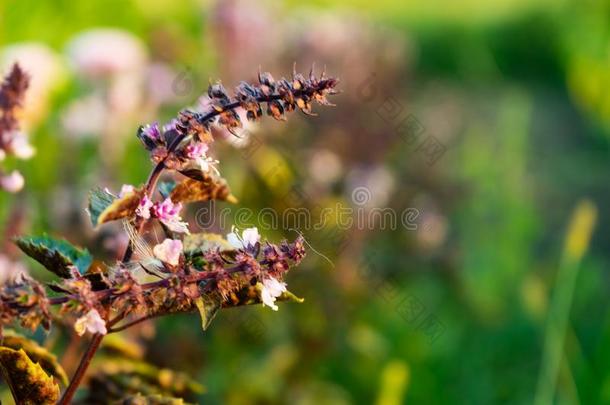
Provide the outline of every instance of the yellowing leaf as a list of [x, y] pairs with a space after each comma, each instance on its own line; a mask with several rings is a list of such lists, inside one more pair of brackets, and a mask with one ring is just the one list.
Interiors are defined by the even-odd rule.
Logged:
[[156, 395], [171, 397], [191, 397], [204, 393], [205, 389], [202, 385], [184, 373], [175, 371], [165, 368], [159, 368], [149, 363], [122, 357], [102, 357], [97, 359], [96, 373], [91, 376], [90, 384], [96, 388], [89, 391], [90, 397], [84, 403], [111, 403], [122, 398], [135, 395], [139, 393], [145, 396]]
[[144, 195], [144, 190], [136, 190], [133, 192], [128, 193], [122, 197], [114, 200], [101, 212], [97, 218], [96, 225], [99, 225], [111, 221], [134, 216], [140, 202], [140, 201]]
[[109, 334], [104, 339], [101, 345], [104, 352], [114, 354], [128, 359], [139, 360], [144, 356], [144, 348], [138, 343], [125, 337], [123, 334]]
[[5, 330], [4, 334], [4, 338], [1, 345], [15, 350], [23, 349], [31, 360], [39, 364], [44, 370], [52, 375], [64, 385], [68, 385], [68, 378], [64, 370], [58, 361], [56, 356], [45, 348], [41, 346], [36, 342], [11, 330]]
[[213, 177], [206, 173], [202, 173], [202, 180], [196, 180], [192, 178], [187, 178], [177, 185], [171, 192], [170, 197], [173, 202], [184, 202], [182, 203], [216, 200], [221, 200], [234, 203], [238, 201], [230, 192], [229, 188], [224, 179]]
[[216, 295], [208, 295], [204, 296], [201, 296], [195, 300], [195, 303], [199, 312], [201, 319], [201, 326], [204, 331], [208, 328], [211, 322], [220, 308], [222, 301], [220, 297]]
[[59, 386], [54, 382], [52, 377], [48, 376], [39, 364], [32, 361], [28, 356], [23, 349], [17, 350], [5, 347], [0, 347], [0, 368], [5, 381], [9, 387], [17, 404], [30, 405], [53, 404], [59, 399]]

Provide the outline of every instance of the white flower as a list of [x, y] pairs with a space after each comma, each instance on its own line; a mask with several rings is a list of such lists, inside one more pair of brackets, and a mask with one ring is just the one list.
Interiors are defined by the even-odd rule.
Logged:
[[96, 309], [91, 309], [87, 314], [81, 317], [76, 321], [74, 325], [74, 329], [79, 336], [81, 336], [87, 331], [91, 333], [105, 335], [107, 332], [106, 324]]
[[281, 296], [282, 294], [287, 291], [286, 287], [286, 283], [281, 282], [276, 279], [272, 277], [268, 277], [263, 280], [262, 287], [260, 294], [263, 305], [271, 308], [272, 310], [277, 311], [278, 307], [275, 303], [277, 297]]
[[122, 186], [118, 196], [121, 198], [125, 196], [130, 193], [132, 193], [136, 190], [135, 189], [133, 185], [126, 184], [122, 185]]
[[18, 133], [14, 133], [9, 145], [9, 147], [12, 152], [17, 158], [25, 160], [29, 159], [35, 154], [35, 150], [29, 143], [26, 136], [23, 133], [19, 132]]
[[163, 262], [174, 266], [178, 265], [181, 253], [183, 249], [183, 243], [179, 240], [165, 239], [162, 243], [158, 244], [153, 248], [153, 252], [156, 257]]
[[254, 245], [260, 240], [260, 236], [258, 231], [256, 227], [248, 228], [244, 230], [241, 237], [236, 233], [236, 229], [237, 228], [233, 227], [232, 232], [227, 235], [227, 241], [236, 249], [244, 249]]
[[23, 177], [18, 171], [14, 170], [14, 171], [7, 175], [0, 177], [0, 188], [12, 193], [15, 193], [19, 191], [23, 188], [25, 182]]
[[260, 239], [260, 235], [257, 228], [255, 227], [251, 227], [253, 228], [248, 228], [244, 230], [242, 234], [242, 238], [244, 246], [248, 247], [249, 246], [254, 246]]
[[244, 247], [239, 237], [235, 232], [232, 232], [228, 234], [226, 238], [229, 243], [230, 244], [236, 249], [240, 249]]
[[142, 41], [129, 32], [118, 29], [93, 29], [80, 34], [68, 45], [68, 56], [78, 72], [91, 77], [125, 74], [131, 72], [139, 72], [144, 68], [148, 57], [146, 49]]

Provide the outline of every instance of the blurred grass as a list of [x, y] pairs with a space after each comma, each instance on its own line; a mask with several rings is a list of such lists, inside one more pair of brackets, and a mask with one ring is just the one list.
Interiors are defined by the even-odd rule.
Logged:
[[[588, 248], [597, 217], [597, 208], [589, 201], [581, 201], [576, 208], [567, 231], [563, 255], [556, 281], [547, 321], [544, 349], [536, 396], [534, 405], [544, 405], [553, 403], [560, 366], [562, 362], [565, 334], [566, 334], [573, 296], [580, 263]], [[569, 365], [564, 362], [565, 371], [571, 374]], [[571, 404], [579, 402], [577, 397], [570, 399]]]

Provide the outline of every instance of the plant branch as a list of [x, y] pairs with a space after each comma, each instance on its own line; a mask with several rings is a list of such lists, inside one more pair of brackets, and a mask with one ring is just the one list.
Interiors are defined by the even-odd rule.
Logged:
[[108, 331], [109, 334], [119, 332], [137, 324], [138, 324], [147, 320], [162, 316], [166, 314], [165, 312], [160, 312], [162, 313], [157, 313], [151, 314], [137, 318], [122, 325], [115, 328], [110, 328]]
[[[166, 157], [155, 166], [150, 174], [145, 187], [145, 193], [150, 199], [154, 191], [157, 183], [165, 167], [166, 160], [189, 135], [187, 134], [179, 134], [168, 147], [167, 153]], [[241, 101], [234, 101], [223, 106], [222, 109], [214, 109], [204, 115], [196, 116], [199, 122], [204, 123], [227, 111], [233, 110], [242, 106]], [[282, 99], [283, 96], [279, 94], [274, 94], [266, 96], [260, 96], [256, 98], [257, 103], [270, 102]], [[128, 262], [133, 254], [133, 243], [130, 241], [127, 247], [122, 260], [123, 263]], [[147, 221], [142, 218], [137, 218], [135, 227], [138, 233], [141, 233]], [[298, 96], [305, 91], [295, 91], [295, 96]]]
[[[69, 385], [59, 403], [60, 405], [69, 404], [73, 397], [91, 361], [102, 341], [104, 335], [94, 334]], [[168, 147], [168, 152], [165, 158], [156, 164], [149, 176], [145, 186], [145, 193], [150, 199], [154, 193], [158, 181], [161, 175], [166, 168], [165, 164], [167, 159], [189, 135], [185, 132], [178, 135]], [[213, 118], [227, 111], [233, 110], [243, 105], [241, 101], [231, 101], [220, 108], [216, 107], [206, 114], [196, 114], [196, 120], [205, 125]], [[109, 327], [124, 318], [124, 313], [119, 315], [108, 323], [110, 333], [117, 332], [150, 318], [161, 314], [155, 314], [133, 320], [115, 329]], [[199, 281], [217, 276], [217, 272], [200, 272], [195, 274], [186, 275], [183, 281], [190, 283]], [[269, 102], [282, 99], [285, 95], [279, 94], [259, 95], [255, 96], [258, 103]], [[165, 279], [142, 285], [143, 290], [159, 287], [169, 286], [169, 279]], [[312, 88], [307, 89], [303, 88], [295, 89], [291, 87], [291, 95], [294, 97], [321, 90]], [[133, 245], [130, 240], [123, 256], [122, 263], [127, 263], [133, 255]], [[68, 295], [61, 297], [56, 297], [49, 300], [51, 304], [62, 304], [74, 297]], [[135, 224], [137, 233], [141, 233], [148, 220], [138, 217]], [[113, 288], [96, 292], [103, 299], [116, 292]], [[241, 265], [226, 271], [231, 272], [242, 271]], [[336, 82], [326, 84], [322, 86], [333, 87]], [[304, 113], [308, 112], [301, 108]]]
[[[243, 270], [242, 266], [238, 265], [232, 268], [219, 271], [200, 271], [193, 274], [187, 275], [180, 281], [184, 283], [196, 283], [205, 280], [213, 279], [222, 273], [235, 273]], [[143, 291], [149, 290], [161, 287], [168, 287], [170, 284], [170, 279], [163, 279], [157, 281], [141, 284], [140, 287]], [[53, 297], [48, 300], [51, 305], [60, 305], [72, 299], [76, 299], [79, 297], [75, 295], [67, 295], [59, 297]], [[93, 292], [99, 295], [98, 299], [102, 300], [116, 293], [118, 290], [114, 288], [105, 289]]]
[[57, 405], [65, 405], [70, 404], [73, 397], [91, 361], [102, 341], [104, 335], [98, 334], [94, 334], [86, 351], [83, 356], [75, 373], [71, 380], [69, 385]]

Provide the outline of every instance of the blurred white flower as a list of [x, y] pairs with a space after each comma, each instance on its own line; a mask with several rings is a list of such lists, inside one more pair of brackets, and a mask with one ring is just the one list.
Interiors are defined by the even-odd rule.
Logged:
[[74, 329], [79, 336], [81, 336], [87, 331], [94, 334], [100, 334], [105, 335], [107, 332], [106, 323], [101, 317], [99, 313], [96, 309], [91, 309], [87, 314], [81, 317], [76, 321], [74, 325]]
[[176, 85], [176, 81], [179, 77], [179, 73], [174, 70], [168, 65], [161, 63], [153, 63], [148, 68], [146, 74], [146, 82], [150, 98], [158, 104], [170, 103], [177, 100], [179, 91], [174, 88]]
[[143, 42], [130, 33], [124, 30], [99, 28], [83, 32], [70, 42], [67, 49], [70, 60], [78, 72], [86, 76], [92, 77], [114, 75], [143, 70], [147, 61], [147, 53]]
[[261, 292], [260, 293], [263, 304], [271, 308], [272, 310], [277, 311], [278, 307], [275, 303], [277, 297], [281, 296], [285, 292], [287, 291], [286, 287], [286, 283], [281, 282], [276, 279], [272, 277], [268, 277], [263, 280]]
[[94, 93], [93, 94], [80, 98], [70, 103], [62, 115], [61, 121], [66, 133], [77, 138], [92, 136], [97, 136], [101, 135], [105, 127], [108, 114], [107, 108], [101, 95]]
[[20, 263], [11, 261], [7, 256], [0, 254], [0, 285], [19, 279], [23, 276], [27, 274], [27, 269]]
[[332, 151], [325, 149], [314, 150], [309, 163], [309, 170], [312, 177], [315, 181], [324, 185], [329, 185], [338, 180], [342, 173], [343, 169], [342, 164], [338, 156]]
[[356, 202], [359, 205], [364, 205], [365, 208], [382, 207], [386, 206], [394, 190], [395, 182], [393, 174], [383, 165], [368, 167], [361, 167], [353, 169], [347, 176], [348, 190], [355, 190], [359, 188], [364, 188], [368, 190], [369, 194], [367, 200], [362, 203]]
[[17, 158], [26, 160], [31, 158], [35, 153], [35, 149], [30, 145], [26, 136], [24, 133], [19, 131], [9, 135], [10, 143], [8, 147]]
[[244, 230], [241, 237], [236, 233], [236, 229], [234, 228], [231, 233], [227, 234], [227, 241], [236, 249], [244, 249], [255, 245], [260, 239], [260, 235], [256, 227], [252, 227]]
[[183, 249], [183, 243], [179, 240], [165, 239], [162, 243], [158, 244], [153, 248], [153, 252], [156, 258], [157, 258], [163, 262], [175, 266], [179, 264], [179, 260]]
[[447, 236], [449, 225], [447, 220], [444, 216], [437, 212], [430, 210], [432, 212], [424, 211], [424, 212], [419, 222], [416, 235], [417, 237], [417, 241], [424, 250], [431, 250], [440, 247], [445, 241]]
[[108, 101], [110, 106], [115, 110], [121, 112], [128, 112], [136, 110], [140, 106], [142, 105], [143, 94], [144, 76], [138, 72], [132, 72], [123, 74], [117, 75], [112, 82], [108, 92]]
[[0, 177], [0, 188], [12, 193], [16, 193], [22, 189], [25, 183], [23, 176], [16, 170], [7, 175]]

